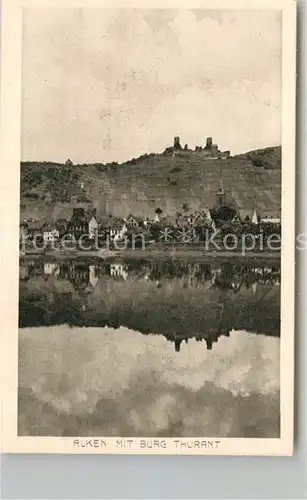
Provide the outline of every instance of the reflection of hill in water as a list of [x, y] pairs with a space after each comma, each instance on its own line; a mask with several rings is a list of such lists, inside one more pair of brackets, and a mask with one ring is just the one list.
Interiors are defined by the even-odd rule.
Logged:
[[184, 261], [168, 261], [161, 263], [140, 262], [128, 263], [122, 261], [96, 264], [86, 262], [44, 263], [38, 261], [21, 265], [19, 321], [21, 327], [60, 324], [66, 323], [80, 326], [107, 326], [118, 327], [122, 325], [146, 334], [161, 334], [174, 343], [178, 351], [181, 342], [193, 337], [200, 341], [205, 339], [209, 350], [220, 335], [229, 336], [232, 329], [278, 336], [280, 332], [280, 290], [279, 283], [280, 275], [278, 267], [253, 265], [235, 266], [226, 263], [213, 265], [196, 263], [192, 264]]

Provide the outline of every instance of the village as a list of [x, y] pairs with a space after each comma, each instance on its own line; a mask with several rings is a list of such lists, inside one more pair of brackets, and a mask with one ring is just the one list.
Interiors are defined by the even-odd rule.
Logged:
[[224, 238], [233, 235], [239, 239], [246, 235], [262, 235], [262, 245], [264, 250], [267, 239], [272, 235], [280, 235], [281, 229], [280, 214], [261, 213], [257, 208], [256, 203], [249, 209], [240, 209], [227, 199], [227, 194], [221, 181], [215, 195], [216, 201], [214, 207], [190, 213], [185, 203], [182, 204], [182, 212], [178, 212], [172, 216], [163, 213], [161, 208], [157, 207], [154, 212], [152, 218], [135, 216], [129, 213], [125, 218], [114, 217], [110, 214], [99, 217], [95, 208], [87, 209], [81, 206], [72, 208], [72, 213], [70, 219], [61, 219], [42, 222], [35, 220], [25, 220], [20, 223], [20, 247], [25, 253], [41, 249], [61, 248], [61, 243], [65, 242], [65, 248], [69, 248], [69, 242], [78, 245], [74, 247], [81, 250], [86, 242], [88, 250], [103, 248], [107, 241], [109, 250], [122, 248], [121, 242], [126, 241], [129, 249], [134, 245], [134, 249], [146, 244], [146, 248], [165, 248], [169, 245], [183, 245], [188, 248], [194, 245], [203, 246], [213, 235], [223, 245]]

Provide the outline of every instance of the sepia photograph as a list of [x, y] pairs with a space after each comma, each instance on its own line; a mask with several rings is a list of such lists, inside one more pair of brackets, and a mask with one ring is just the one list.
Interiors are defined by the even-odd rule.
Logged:
[[[16, 439], [30, 444], [45, 437], [45, 451], [53, 439], [68, 439], [67, 452], [99, 448], [99, 452], [111, 452], [223, 453], [223, 440], [247, 442], [245, 454], [253, 454], [253, 443], [265, 451], [265, 442], [288, 442], [277, 449], [292, 454], [291, 386], [286, 394], [288, 405], [282, 395], [284, 377], [292, 381], [294, 331], [291, 246], [284, 250], [285, 234], [291, 239], [294, 210], [291, 182], [294, 178], [294, 102], [290, 86], [294, 73], [289, 65], [289, 104], [285, 106], [285, 59], [288, 53], [295, 61], [295, 46], [286, 52], [282, 43], [286, 27], [283, 5], [295, 6], [291, 1], [264, 8], [245, 1], [246, 6], [223, 8], [212, 3], [150, 5], [96, 4], [89, 6], [24, 6], [20, 15], [20, 156], [18, 164], [18, 275], [16, 364]], [[286, 111], [290, 110], [288, 144], [284, 131]], [[288, 299], [283, 297], [285, 270], [288, 266]], [[287, 309], [289, 313], [286, 332], [282, 320]], [[288, 423], [288, 434], [282, 423]]]

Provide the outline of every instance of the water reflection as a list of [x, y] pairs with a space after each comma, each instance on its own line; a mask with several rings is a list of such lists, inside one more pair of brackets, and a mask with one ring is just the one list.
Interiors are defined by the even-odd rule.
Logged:
[[143, 335], [123, 327], [116, 330], [108, 328], [70, 328], [66, 326], [21, 329], [20, 338], [19, 402], [19, 433], [23, 435], [88, 436], [131, 436], [186, 437], [190, 436], [267, 437], [279, 437], [279, 339], [262, 335], [253, 335], [246, 332], [232, 332], [231, 338], [222, 337], [212, 353], [200, 348], [196, 340], [191, 340], [182, 350], [179, 357], [163, 336]]
[[248, 288], [256, 283], [265, 284], [280, 284], [280, 266], [278, 261], [274, 261], [270, 266], [248, 261], [244, 264], [234, 264], [227, 262], [207, 263], [191, 262], [187, 260], [178, 260], [146, 261], [138, 259], [120, 260], [84, 260], [80, 259], [50, 262], [39, 259], [28, 259], [20, 262], [20, 280], [24, 282], [37, 276], [43, 276], [47, 279], [53, 275], [59, 279], [70, 281], [76, 289], [81, 289], [90, 284], [95, 287], [101, 277], [107, 275], [115, 279], [125, 280], [129, 278], [135, 278], [155, 281], [176, 278], [186, 278], [186, 284], [192, 286], [199, 286], [203, 283], [209, 281], [221, 288], [229, 288], [236, 292], [240, 290], [241, 286]]
[[209, 351], [221, 336], [229, 337], [231, 330], [244, 330], [278, 336], [280, 332], [280, 269], [277, 263], [264, 266], [257, 263], [234, 265], [228, 262], [204, 263], [174, 260], [164, 261], [82, 261], [46, 262], [34, 260], [21, 263], [19, 321], [20, 327], [62, 324], [66, 323], [77, 326], [110, 326], [117, 328], [124, 326], [148, 334], [160, 334], [174, 344], [174, 349], [179, 352], [183, 343], [194, 337], [199, 342], [203, 341]]
[[18, 423], [20, 435], [83, 436], [129, 436], [186, 437], [190, 436], [225, 437], [278, 437], [280, 424], [279, 397], [280, 269], [278, 261], [270, 264], [247, 260], [237, 264], [222, 261], [196, 262], [189, 260], [80, 260], [48, 261], [32, 259], [20, 262], [19, 333], [19, 384]]

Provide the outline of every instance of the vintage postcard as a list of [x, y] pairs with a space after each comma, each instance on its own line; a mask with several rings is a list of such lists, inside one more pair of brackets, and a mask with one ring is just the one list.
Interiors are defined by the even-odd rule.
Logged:
[[1, 112], [1, 151], [3, 220], [1, 257], [3, 282], [2, 348], [2, 451], [24, 453], [196, 454], [217, 455], [291, 455], [293, 451], [294, 335], [296, 5], [293, 0], [52, 0], [3, 0], [2, 5]]

